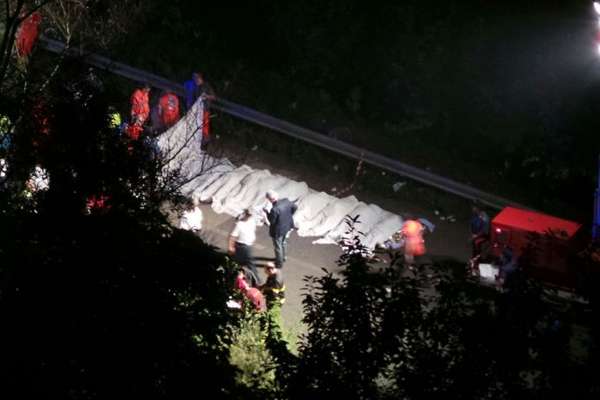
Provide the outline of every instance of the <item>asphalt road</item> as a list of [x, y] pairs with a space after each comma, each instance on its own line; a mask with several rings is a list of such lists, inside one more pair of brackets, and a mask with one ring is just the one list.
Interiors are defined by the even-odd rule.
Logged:
[[[312, 241], [316, 238], [304, 238], [292, 233], [288, 243], [288, 259], [283, 268], [283, 275], [286, 286], [286, 301], [282, 309], [282, 315], [285, 328], [294, 335], [302, 331], [302, 298], [305, 276], [316, 276], [324, 274], [323, 269], [335, 273], [340, 272], [340, 267], [335, 264], [342, 250], [337, 245], [313, 245]], [[459, 221], [452, 223], [446, 223], [432, 219], [437, 226], [435, 232], [427, 238], [428, 257], [435, 258], [450, 258], [466, 261], [470, 249], [467, 243], [468, 231], [466, 221]], [[235, 223], [235, 219], [226, 214], [216, 214], [209, 205], [201, 205], [204, 215], [203, 230], [201, 235], [205, 241], [226, 252], [228, 237]], [[264, 272], [260, 266], [274, 258], [273, 246], [266, 226], [257, 228], [257, 239], [253, 249], [259, 271], [264, 279]], [[432, 217], [422, 213], [418, 216]]]
[[[303, 284], [303, 278], [308, 275], [320, 275], [324, 273], [322, 268], [335, 272], [340, 271], [335, 262], [341, 253], [340, 248], [334, 245], [314, 245], [310, 243], [316, 238], [302, 238], [293, 233], [288, 242], [288, 250], [287, 261], [283, 268], [283, 276], [286, 287], [286, 300], [282, 309], [282, 316], [285, 328], [292, 331], [301, 330], [300, 325], [302, 314], [301, 296]], [[226, 214], [215, 214], [209, 205], [201, 205], [204, 216], [203, 228], [201, 236], [208, 243], [226, 251], [228, 237], [234, 226], [235, 222], [234, 218]], [[274, 259], [274, 253], [271, 239], [268, 234], [268, 228], [264, 226], [257, 229], [257, 239], [253, 247], [253, 252], [261, 277], [265, 279], [264, 271], [260, 266]]]

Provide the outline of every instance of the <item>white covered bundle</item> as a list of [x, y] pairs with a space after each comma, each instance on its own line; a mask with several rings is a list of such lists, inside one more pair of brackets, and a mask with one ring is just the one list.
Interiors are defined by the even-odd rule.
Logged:
[[[378, 206], [371, 204], [367, 204], [360, 202], [356, 207], [347, 214], [349, 217], [353, 218], [357, 217], [357, 221], [355, 225], [356, 230], [363, 233], [368, 232], [375, 224], [381, 220], [384, 211]], [[336, 227], [329, 231], [325, 237], [315, 242], [316, 243], [327, 244], [325, 243], [335, 244], [344, 239], [354, 239], [347, 235], [348, 227], [345, 217]]]
[[273, 188], [266, 188], [265, 192], [270, 189], [274, 189], [278, 194], [280, 198], [286, 198], [293, 202], [295, 202], [302, 197], [308, 193], [309, 189], [305, 182], [299, 182], [291, 180], [287, 178], [286, 179], [283, 184], [277, 187]]
[[182, 194], [207, 202], [212, 202], [212, 209], [218, 213], [226, 213], [236, 218], [245, 208], [253, 210], [257, 219], [262, 220], [264, 216], [262, 210], [271, 206], [265, 197], [267, 190], [275, 190], [281, 198], [287, 198], [297, 204], [297, 211], [294, 218], [298, 236], [322, 237], [314, 243], [338, 243], [346, 237], [347, 226], [344, 219], [348, 216], [354, 217], [359, 214], [357, 230], [363, 233], [362, 241], [365, 246], [371, 249], [378, 243], [382, 243], [403, 226], [402, 218], [375, 205], [359, 202], [353, 195], [340, 199], [326, 193], [313, 191], [303, 182], [298, 182], [276, 174], [272, 174], [267, 170], [254, 170], [246, 165], [235, 167], [229, 160], [213, 158], [200, 150], [203, 106], [202, 101], [198, 101], [182, 119], [158, 138], [157, 143], [165, 162], [165, 173], [178, 171], [184, 182], [180, 190]]
[[380, 221], [372, 225], [371, 229], [367, 232], [362, 231], [365, 235], [362, 241], [363, 245], [368, 248], [374, 248], [376, 244], [385, 242], [388, 239], [396, 232], [401, 229], [404, 221], [401, 217], [397, 215], [384, 210], [383, 211]]
[[298, 234], [301, 236], [324, 236], [332, 229], [336, 227], [354, 207], [358, 204], [358, 200], [353, 196], [349, 196], [331, 203], [316, 214], [316, 216], [310, 220], [306, 221], [303, 225], [298, 227]]
[[249, 204], [249, 208], [261, 210], [264, 208], [270, 209], [271, 204], [266, 198], [266, 192], [270, 189], [275, 187], [279, 187], [289, 180], [287, 178], [280, 175], [269, 175], [260, 180], [257, 185], [255, 189], [253, 197], [248, 197]]
[[214, 165], [207, 164], [203, 165], [202, 169], [198, 171], [195, 177], [183, 185], [181, 189], [182, 193], [188, 196], [199, 198], [206, 188], [226, 173], [230, 172], [236, 168], [228, 159], [212, 159], [215, 161]]
[[221, 201], [231, 193], [231, 191], [239, 188], [239, 184], [241, 180], [252, 172], [252, 169], [246, 165], [243, 165], [222, 175], [212, 183], [206, 187], [199, 197], [201, 201]]
[[[238, 215], [246, 208], [252, 209], [254, 200], [261, 195], [261, 182], [272, 174], [267, 170], [254, 170], [243, 178], [240, 181], [236, 188], [231, 190], [229, 196], [215, 200], [213, 197], [212, 207], [215, 212], [220, 213], [226, 213], [230, 215]], [[262, 193], [262, 197], [264, 198], [264, 193]]]
[[316, 217], [319, 212], [333, 202], [339, 200], [335, 197], [327, 194], [326, 193], [309, 190], [306, 195], [301, 198], [297, 201], [297, 210], [294, 217], [295, 226], [301, 229], [304, 229], [309, 221]]

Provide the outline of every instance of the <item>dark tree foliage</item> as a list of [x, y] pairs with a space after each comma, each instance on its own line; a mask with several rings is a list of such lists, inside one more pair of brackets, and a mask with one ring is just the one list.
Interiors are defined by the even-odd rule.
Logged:
[[590, 368], [574, 363], [569, 354], [569, 317], [546, 301], [539, 285], [527, 278], [524, 272], [515, 276], [511, 283], [502, 293], [476, 284], [468, 279], [461, 265], [446, 263], [411, 272], [392, 267], [380, 272], [374, 271], [364, 257], [358, 234], [356, 238], [341, 261], [344, 270], [341, 279], [330, 274], [307, 278], [308, 290], [304, 300], [305, 316], [308, 332], [302, 341], [298, 371], [291, 398], [329, 398], [335, 394], [346, 398], [469, 399], [557, 398], [577, 394], [577, 398], [592, 398], [594, 389], [587, 377], [578, 375]]
[[55, 215], [3, 220], [1, 313], [3, 317], [1, 370], [3, 397], [10, 398], [9, 393], [30, 397], [106, 398], [125, 396], [156, 398], [174, 398], [189, 393], [202, 393], [212, 398], [218, 398], [233, 389], [233, 372], [227, 361], [227, 352], [219, 340], [226, 331], [228, 319], [224, 306], [227, 296], [221, 259], [190, 234], [177, 233], [165, 238], [162, 232], [148, 229], [135, 219], [104, 217], [84, 217], [67, 219]]
[[[0, 374], [2, 397], [114, 398], [118, 397], [180, 398], [189, 393], [201, 394], [213, 399], [235, 394], [234, 375], [228, 361], [227, 340], [228, 325], [232, 320], [225, 307], [229, 289], [224, 258], [190, 233], [173, 230], [159, 210], [163, 200], [176, 201], [168, 183], [159, 174], [159, 165], [148, 146], [138, 142], [130, 151], [127, 142], [108, 126], [108, 104], [106, 95], [75, 60], [64, 69], [42, 98], [49, 131], [42, 134], [31, 115], [31, 102], [26, 102], [9, 156], [10, 170], [2, 190], [2, 226], [0, 242], [0, 312], [2, 316]], [[36, 164], [46, 168], [50, 178], [50, 188], [29, 198], [22, 196], [23, 180]], [[93, 195], [108, 196], [107, 208], [86, 213], [86, 200]]]

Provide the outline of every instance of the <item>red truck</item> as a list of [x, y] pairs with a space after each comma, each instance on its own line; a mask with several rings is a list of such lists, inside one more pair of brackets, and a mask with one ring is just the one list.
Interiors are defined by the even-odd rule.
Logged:
[[577, 272], [571, 262], [575, 253], [582, 249], [585, 243], [581, 224], [571, 221], [540, 213], [506, 206], [491, 222], [490, 231], [491, 251], [494, 256], [500, 256], [502, 250], [507, 247], [511, 248], [515, 256], [522, 259], [527, 256], [527, 266], [529, 275], [553, 286], [565, 289], [572, 289], [576, 287], [577, 281]]

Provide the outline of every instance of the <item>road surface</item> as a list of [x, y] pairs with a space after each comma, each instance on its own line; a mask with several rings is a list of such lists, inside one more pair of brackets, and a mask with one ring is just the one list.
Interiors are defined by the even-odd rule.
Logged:
[[[293, 233], [288, 243], [288, 259], [284, 266], [283, 270], [286, 287], [286, 301], [282, 309], [282, 315], [285, 329], [295, 334], [304, 331], [301, 324], [302, 316], [302, 298], [304, 283], [303, 278], [310, 275], [316, 276], [324, 274], [323, 269], [335, 273], [341, 270], [336, 261], [341, 253], [341, 249], [335, 245], [312, 245], [313, 238], [306, 238], [300, 237]], [[428, 256], [432, 258], [451, 258], [466, 261], [469, 250], [467, 221], [458, 221], [454, 223], [446, 223], [432, 219], [437, 225], [435, 232], [427, 238]], [[226, 214], [216, 214], [209, 205], [201, 205], [204, 216], [202, 239], [225, 252], [227, 248], [227, 240], [236, 220]], [[274, 255], [272, 243], [268, 233], [268, 228], [264, 226], [257, 229], [257, 241], [254, 246], [254, 254], [257, 260], [257, 266], [263, 265], [266, 261], [273, 260]], [[264, 278], [264, 271], [259, 267], [259, 274]], [[419, 216], [431, 217], [427, 215], [420, 214]]]

